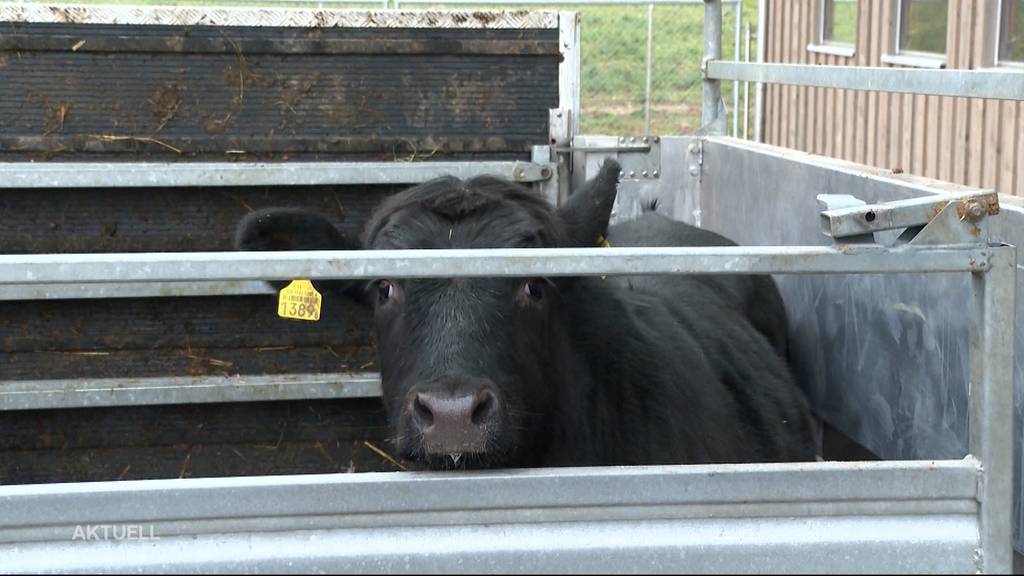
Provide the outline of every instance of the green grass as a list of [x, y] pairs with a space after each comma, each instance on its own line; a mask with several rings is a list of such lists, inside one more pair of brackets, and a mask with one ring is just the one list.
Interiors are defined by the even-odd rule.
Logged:
[[[647, 5], [560, 5], [556, 4], [536, 4], [528, 8], [571, 10], [581, 14], [581, 130], [591, 134], [629, 135], [644, 133], [644, 105], [646, 54]], [[703, 50], [703, 6], [699, 5], [657, 5], [654, 9], [652, 64], [652, 95], [651, 134], [683, 134], [699, 129], [701, 101], [701, 81], [700, 66]], [[316, 7], [317, 3], [252, 2], [245, 0], [67, 0], [76, 3], [97, 3], [202, 6], [265, 6]], [[723, 57], [733, 59], [735, 9], [727, 4], [723, 10]], [[752, 52], [756, 46], [756, 1], [748, 0], [744, 3], [744, 21], [752, 22]], [[417, 5], [404, 8], [486, 9], [503, 7], [499, 5]], [[723, 98], [732, 113], [732, 83], [723, 83]], [[343, 8], [380, 8], [380, 3], [368, 2], [363, 5], [342, 5]]]

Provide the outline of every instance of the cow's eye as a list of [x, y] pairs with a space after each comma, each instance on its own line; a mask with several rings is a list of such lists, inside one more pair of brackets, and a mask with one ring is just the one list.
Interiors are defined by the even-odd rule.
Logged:
[[395, 296], [395, 288], [393, 284], [385, 279], [378, 282], [378, 302], [382, 304], [387, 302]]
[[543, 297], [544, 281], [540, 279], [534, 279], [525, 283], [523, 290], [527, 297], [534, 301], [538, 301]]

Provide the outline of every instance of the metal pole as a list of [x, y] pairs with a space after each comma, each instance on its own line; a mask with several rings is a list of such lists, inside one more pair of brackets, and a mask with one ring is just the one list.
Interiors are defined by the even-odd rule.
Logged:
[[982, 553], [980, 571], [984, 573], [1010, 573], [1012, 566], [1011, 539], [1013, 455], [1012, 423], [1013, 417], [1013, 314], [1015, 304], [1016, 250], [1010, 246], [992, 249], [989, 270], [972, 274], [973, 308], [970, 329], [970, 370], [969, 405], [970, 453], [980, 461], [983, 476], [979, 486], [980, 524]]
[[[749, 139], [749, 105], [750, 83], [745, 81], [743, 93], [743, 140]], [[744, 43], [745, 47], [745, 61], [749, 63], [750, 59], [751, 31], [749, 20], [745, 26], [745, 39]]]
[[651, 97], [653, 37], [653, 14], [654, 4], [649, 2], [647, 14], [647, 35], [646, 58], [645, 97], [645, 123], [644, 134], [651, 134]]
[[[704, 9], [704, 47], [702, 67], [706, 69], [707, 61], [721, 59], [721, 51], [722, 4], [721, 0], [705, 0]], [[721, 98], [721, 85], [719, 80], [708, 78], [705, 69], [705, 74], [702, 84], [702, 128], [706, 128], [712, 125], [717, 118], [719, 105]]]
[[[742, 0], [738, 0], [734, 5], [735, 14], [734, 35], [734, 60], [739, 62], [740, 58], [741, 29], [742, 7]], [[737, 137], [739, 133], [739, 82], [734, 80], [733, 87], [733, 137]]]
[[[767, 32], [766, 27], [767, 15], [766, 0], [758, 0], [757, 47], [757, 52], [756, 59], [758, 63], [764, 62], [766, 46], [766, 40]], [[760, 82], [755, 84], [755, 103], [754, 140], [757, 142], [763, 142], [762, 126], [763, 124], [763, 106], [764, 84]]]

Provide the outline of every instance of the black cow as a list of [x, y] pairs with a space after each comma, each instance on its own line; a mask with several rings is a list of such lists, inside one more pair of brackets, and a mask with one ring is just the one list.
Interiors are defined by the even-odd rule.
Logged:
[[[680, 463], [794, 461], [815, 459], [813, 424], [806, 402], [766, 333], [774, 333], [756, 311], [757, 282], [731, 275], [712, 280], [695, 276], [637, 276], [561, 278], [398, 280], [319, 283], [323, 290], [337, 290], [374, 307], [385, 406], [402, 456], [441, 469], [460, 464], [471, 468]], [[557, 211], [531, 190], [494, 177], [436, 179], [391, 197], [378, 208], [365, 229], [363, 247], [373, 249], [593, 247], [598, 237], [607, 235], [614, 246], [713, 243], [694, 229], [649, 212], [634, 222], [608, 227], [620, 166], [608, 160], [599, 174]], [[242, 250], [353, 249], [360, 247], [318, 214], [292, 209], [271, 209], [250, 214], [240, 223], [235, 245]]]

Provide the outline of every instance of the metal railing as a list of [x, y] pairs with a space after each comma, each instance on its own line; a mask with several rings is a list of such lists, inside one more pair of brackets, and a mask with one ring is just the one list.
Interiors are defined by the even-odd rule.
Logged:
[[[505, 277], [647, 274], [698, 274], [745, 273], [810, 274], [833, 273], [873, 274], [965, 272], [972, 274], [973, 297], [969, 343], [971, 368], [970, 421], [970, 455], [967, 460], [937, 463], [970, 468], [981, 476], [976, 492], [981, 549], [975, 560], [983, 572], [1010, 570], [1010, 489], [1012, 458], [1011, 438], [1013, 327], [1004, 314], [1014, 307], [1016, 248], [1006, 246], [966, 244], [957, 246], [904, 246], [893, 248], [880, 246], [808, 247], [619, 248], [271, 252], [243, 253], [12, 255], [0, 256], [0, 286], [39, 283], [76, 283], [188, 281], [234, 281], [301, 277], [321, 280], [346, 278]], [[813, 472], [825, 464], [797, 466], [792, 472]], [[909, 463], [910, 470], [934, 469], [935, 463]], [[860, 536], [848, 541], [852, 551], [862, 541]], [[26, 502], [15, 493], [6, 497], [14, 502]], [[98, 561], [111, 561], [100, 555]]]

